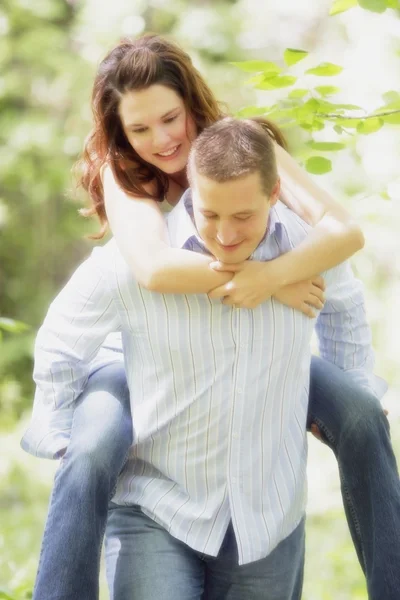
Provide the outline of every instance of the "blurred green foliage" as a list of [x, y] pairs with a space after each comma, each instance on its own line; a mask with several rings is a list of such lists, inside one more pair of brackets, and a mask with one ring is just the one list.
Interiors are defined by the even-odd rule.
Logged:
[[[354, 107], [337, 104], [331, 98], [341, 91], [336, 82], [335, 56], [326, 56], [306, 66], [315, 85], [305, 85], [297, 63], [313, 57], [312, 53], [293, 48], [286, 50], [283, 57], [258, 56], [238, 44], [239, 35], [245, 31], [243, 4], [238, 0], [197, 1], [171, 0], [135, 1], [131, 3], [113, 2], [115, 12], [120, 12], [120, 22], [111, 20], [105, 6], [92, 1], [60, 0], [3, 0], [0, 9], [0, 405], [2, 437], [0, 472], [0, 599], [25, 600], [31, 597], [52, 474], [55, 466], [44, 467], [45, 475], [39, 478], [36, 459], [17, 455], [20, 427], [10, 434], [33, 399], [33, 385], [31, 379], [33, 338], [51, 299], [91, 246], [82, 236], [97, 228], [79, 217], [76, 209], [86, 201], [75, 185], [71, 172], [90, 127], [89, 97], [96, 63], [117, 38], [145, 29], [173, 35], [195, 57], [195, 62], [211, 81], [214, 90], [243, 116], [264, 114], [293, 129], [302, 146], [301, 157], [310, 172], [320, 174], [331, 170], [331, 156], [350, 149], [356, 153], [357, 137], [371, 136], [385, 124], [399, 124], [399, 114], [380, 118], [371, 114], [367, 120]], [[304, 599], [309, 600], [366, 600], [365, 583], [356, 558], [342, 512], [334, 510], [309, 518], [307, 529], [307, 565]], [[390, 282], [397, 273], [388, 242], [395, 233], [378, 221], [376, 225], [381, 253], [366, 252], [357, 265], [368, 287], [374, 287], [377, 302], [372, 312], [372, 322], [379, 347], [383, 348], [388, 341], [381, 319], [383, 298], [388, 294]], [[398, 8], [398, 0], [334, 0], [330, 5], [331, 15], [362, 8], [374, 13]], [[228, 63], [244, 61], [242, 68], [256, 90], [283, 91], [283, 96], [272, 96], [272, 103], [261, 107], [239, 71]], [[394, 90], [385, 94], [377, 112], [399, 111], [399, 92]], [[396, 356], [385, 364], [387, 374], [394, 379], [398, 370]], [[334, 134], [329, 141], [320, 141], [317, 133], [329, 126]], [[351, 180], [344, 183], [351, 194], [363, 190], [362, 185]], [[326, 119], [324, 112], [336, 112], [336, 119]], [[103, 575], [102, 599], [106, 598]]]

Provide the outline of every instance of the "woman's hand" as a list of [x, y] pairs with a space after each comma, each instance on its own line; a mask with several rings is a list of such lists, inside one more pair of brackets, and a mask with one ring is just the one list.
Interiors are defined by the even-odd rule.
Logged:
[[314, 319], [317, 315], [316, 314], [315, 309], [319, 310], [322, 309], [325, 301], [324, 294], [325, 286], [323, 278], [319, 276], [312, 280], [308, 280], [288, 285], [283, 287], [277, 291], [274, 295], [275, 298], [284, 304], [290, 307], [300, 311], [307, 316]]
[[210, 265], [214, 269], [220, 271], [228, 271], [235, 272], [233, 279], [229, 282], [213, 290], [208, 294], [210, 298], [223, 298], [223, 303], [227, 305], [234, 305], [239, 308], [255, 308], [262, 302], [267, 300], [276, 293], [280, 286], [278, 281], [271, 275], [270, 262], [246, 261], [243, 263], [230, 265], [228, 264], [217, 262]]
[[272, 296], [281, 302], [304, 313], [304, 314], [313, 319], [316, 315], [313, 309], [322, 309], [324, 301], [324, 281], [322, 277], [317, 277], [313, 279], [280, 287], [279, 282], [271, 276], [270, 266], [272, 262], [247, 261], [238, 265], [223, 264], [219, 262], [211, 264], [212, 268], [221, 271], [231, 271], [236, 273], [230, 282], [213, 290], [208, 294], [210, 298], [223, 298], [222, 302], [227, 305], [234, 305], [239, 308], [254, 308]]

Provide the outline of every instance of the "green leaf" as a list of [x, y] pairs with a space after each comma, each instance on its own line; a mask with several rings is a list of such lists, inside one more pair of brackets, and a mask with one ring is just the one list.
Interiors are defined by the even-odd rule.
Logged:
[[289, 66], [291, 66], [295, 64], [303, 59], [308, 55], [307, 51], [297, 49], [287, 48], [284, 52], [284, 59], [285, 63]]
[[269, 119], [274, 120], [272, 121], [277, 120], [281, 121], [283, 119], [287, 120], [288, 119], [293, 119], [295, 114], [295, 108], [284, 108], [280, 109], [277, 109], [272, 111], [268, 113], [266, 113], [266, 117]]
[[333, 128], [335, 132], [339, 135], [341, 135], [343, 132], [343, 128], [339, 125], [335, 125]]
[[282, 69], [274, 63], [266, 61], [256, 60], [251, 60], [249, 61], [232, 62], [229, 63], [237, 67], [243, 71], [251, 73], [273, 73], [277, 74], [281, 72]]
[[10, 319], [6, 318], [0, 318], [0, 329], [13, 333], [17, 333], [28, 330], [29, 326], [24, 323]]
[[398, 113], [394, 113], [394, 114], [381, 117], [383, 119], [384, 123], [395, 125], [399, 125], [400, 123], [400, 112]]
[[382, 13], [386, 10], [388, 6], [387, 4], [387, 0], [358, 0], [358, 3], [360, 7], [370, 11], [378, 13]]
[[271, 77], [266, 79], [261, 83], [255, 86], [256, 89], [267, 90], [282, 88], [292, 86], [297, 80], [297, 78], [293, 76], [277, 76]]
[[261, 116], [275, 108], [275, 106], [271, 107], [263, 107], [249, 106], [243, 108], [236, 112], [236, 116], [242, 118], [246, 118], [254, 116]]
[[330, 160], [323, 157], [317, 156], [313, 156], [308, 159], [305, 164], [306, 170], [310, 173], [319, 175], [320, 174], [324, 174], [332, 170], [332, 164]]
[[383, 126], [384, 122], [381, 118], [376, 117], [374, 118], [366, 119], [360, 122], [357, 126], [357, 132], [361, 134], [365, 134], [365, 135], [373, 133], [379, 130]]
[[309, 132], [320, 131], [324, 129], [325, 128], [325, 124], [322, 120], [315, 118], [311, 118], [311, 119], [303, 121], [298, 122], [299, 126]]
[[400, 100], [400, 96], [399, 92], [392, 90], [383, 94], [382, 97], [386, 105], [393, 103], [399, 102]]
[[302, 98], [307, 94], [309, 93], [309, 90], [305, 89], [298, 88], [293, 90], [289, 93], [288, 97], [291, 98], [295, 99]]
[[400, 9], [400, 1], [398, 0], [386, 0], [387, 7], [389, 8], [396, 9]]
[[314, 150], [319, 151], [338, 151], [343, 149], [347, 146], [343, 143], [335, 142], [317, 142], [313, 140], [310, 141], [306, 144]]
[[328, 62], [324, 62], [316, 67], [306, 70], [306, 74], [312, 74], [318, 76], [331, 76], [339, 74], [343, 69], [343, 67]]
[[349, 110], [362, 110], [362, 108], [357, 105], [351, 104], [340, 103], [332, 105], [338, 109]]
[[313, 89], [316, 91], [322, 96], [328, 96], [333, 95], [339, 92], [340, 92], [340, 88], [335, 86], [317, 86]]
[[345, 128], [357, 128], [358, 124], [363, 121], [361, 120], [363, 119], [349, 119], [345, 117], [340, 117], [336, 118], [336, 117], [331, 119], [335, 124]]
[[357, 5], [357, 0], [334, 0], [329, 13], [332, 16], [344, 12], [353, 7]]

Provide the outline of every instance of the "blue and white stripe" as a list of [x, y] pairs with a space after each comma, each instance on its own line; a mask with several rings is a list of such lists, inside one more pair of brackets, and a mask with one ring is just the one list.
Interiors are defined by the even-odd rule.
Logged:
[[[305, 512], [307, 447], [305, 426], [308, 400], [310, 353], [309, 347], [314, 321], [272, 299], [253, 310], [234, 309], [204, 295], [164, 295], [144, 290], [134, 281], [113, 240], [103, 248], [96, 249], [55, 300], [38, 335], [34, 376], [37, 384], [34, 420], [22, 443], [27, 450], [41, 456], [54, 456], [66, 444], [68, 418], [93, 366], [93, 360], [100, 347], [102, 355], [96, 366], [120, 358], [118, 341], [108, 349], [101, 346], [109, 332], [121, 331], [122, 336], [136, 443], [120, 478], [113, 501], [125, 505], [140, 504], [144, 512], [189, 546], [209, 555], [217, 555], [230, 519], [235, 529], [240, 565], [266, 557], [298, 524]], [[327, 303], [317, 322], [323, 356], [353, 374], [360, 383], [380, 393], [371, 370], [373, 361], [362, 293], [348, 266], [343, 264], [325, 274]], [[281, 204], [271, 210], [268, 234], [253, 256], [258, 260], [270, 260], [301, 242], [307, 233], [307, 226]], [[202, 249], [189, 217], [191, 196], [187, 196], [169, 216], [170, 243], [198, 251]], [[56, 429], [62, 415], [65, 432]]]

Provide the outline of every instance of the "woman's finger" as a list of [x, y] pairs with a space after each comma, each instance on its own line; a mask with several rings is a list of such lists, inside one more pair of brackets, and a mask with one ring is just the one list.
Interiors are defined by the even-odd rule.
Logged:
[[324, 303], [320, 300], [321, 299], [312, 293], [310, 293], [307, 299], [307, 303], [311, 305], [313, 307], [319, 310], [323, 309]]
[[305, 302], [303, 302], [300, 307], [301, 312], [310, 318], [315, 318], [316, 316], [315, 312], [309, 304]]
[[325, 302], [325, 295], [322, 289], [314, 285], [312, 285], [310, 293], [310, 295], [314, 295], [316, 297], [323, 303]]
[[312, 283], [323, 291], [324, 291], [326, 287], [324, 278], [320, 276], [316, 276], [318, 277], [313, 278]]

